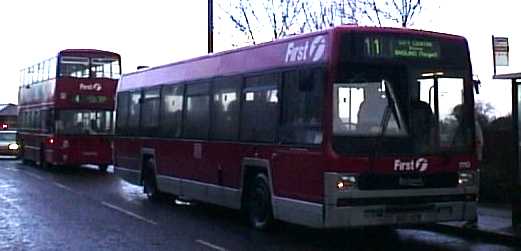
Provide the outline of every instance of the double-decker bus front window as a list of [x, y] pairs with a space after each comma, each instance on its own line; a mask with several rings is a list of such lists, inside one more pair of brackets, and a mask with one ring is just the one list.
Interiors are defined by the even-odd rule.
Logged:
[[117, 59], [113, 58], [92, 58], [91, 61], [91, 72], [93, 77], [98, 78], [104, 78], [119, 79], [120, 75], [120, 71], [119, 62]]
[[73, 110], [68, 110], [66, 111], [59, 111], [59, 119], [57, 122], [57, 131], [59, 134], [82, 135], [93, 135], [110, 134], [112, 130], [112, 111], [93, 111], [83, 110], [79, 111]]
[[60, 76], [63, 77], [87, 78], [89, 77], [89, 58], [79, 57], [75, 57], [63, 56], [62, 58], [61, 56], [60, 67]]

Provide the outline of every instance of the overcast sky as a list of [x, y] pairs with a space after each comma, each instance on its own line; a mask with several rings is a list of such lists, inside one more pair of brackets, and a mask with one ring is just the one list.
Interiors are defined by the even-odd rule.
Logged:
[[[17, 103], [18, 82], [20, 69], [55, 55], [60, 50], [67, 48], [92, 48], [112, 51], [122, 54], [123, 72], [131, 72], [139, 65], [155, 66], [205, 54], [207, 49], [207, 12], [206, 8], [207, 0], [150, 0], [146, 1], [126, 0], [117, 1], [103, 0], [18, 0], [0, 2], [0, 86], [0, 103]], [[511, 50], [510, 54], [512, 66], [501, 71], [514, 71], [521, 72], [521, 31], [516, 20], [519, 3], [515, 0], [497, 0], [493, 1], [475, 0], [427, 0], [420, 17], [415, 22], [413, 28], [456, 34], [465, 36], [469, 41], [474, 72], [483, 82], [482, 93], [476, 97], [496, 107], [498, 116], [510, 112], [510, 89], [509, 82], [491, 80], [492, 74], [492, 66], [491, 35], [509, 37]], [[221, 41], [228, 39], [215, 34], [217, 51], [226, 47]], [[221, 0], [213, 0], [216, 7]], [[220, 16], [220, 11], [216, 9], [216, 16]]]

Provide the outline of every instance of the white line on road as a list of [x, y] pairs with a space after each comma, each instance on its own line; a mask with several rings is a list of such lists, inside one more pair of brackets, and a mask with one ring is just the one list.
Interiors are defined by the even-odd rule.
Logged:
[[153, 225], [157, 225], [157, 222], [154, 221], [146, 218], [142, 216], [138, 215], [134, 213], [119, 207], [104, 201], [102, 201], [102, 204], [105, 206], [120, 212], [135, 218]]
[[32, 173], [28, 171], [25, 171], [24, 173], [30, 176], [39, 180], [44, 180], [44, 178], [42, 176]]
[[71, 188], [67, 186], [57, 182], [53, 182], [54, 185], [65, 190], [73, 193], [78, 193], [75, 191]]
[[222, 251], [226, 251], [226, 249], [224, 248], [213, 244], [200, 239], [196, 240], [196, 242], [200, 244], [211, 248], [217, 250]]

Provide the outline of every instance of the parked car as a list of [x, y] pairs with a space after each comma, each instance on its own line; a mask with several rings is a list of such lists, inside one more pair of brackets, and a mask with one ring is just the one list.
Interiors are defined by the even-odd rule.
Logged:
[[19, 155], [20, 147], [16, 140], [17, 138], [17, 132], [12, 130], [4, 130], [0, 131], [0, 155], [17, 156]]

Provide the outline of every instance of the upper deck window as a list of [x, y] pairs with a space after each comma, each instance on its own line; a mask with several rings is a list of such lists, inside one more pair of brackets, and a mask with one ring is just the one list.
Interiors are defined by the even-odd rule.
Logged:
[[115, 58], [106, 57], [108, 58], [101, 57], [91, 58], [84, 57], [62, 56], [60, 63], [60, 77], [90, 78], [102, 78], [119, 79], [121, 72], [119, 60]]
[[119, 60], [118, 60], [114, 58], [92, 58], [91, 61], [91, 73], [93, 77], [98, 78], [104, 78], [119, 79], [121, 73], [120, 70]]
[[81, 57], [70, 57], [66, 56], [68, 57], [62, 57], [60, 63], [60, 76], [63, 77], [89, 78], [89, 58]]

